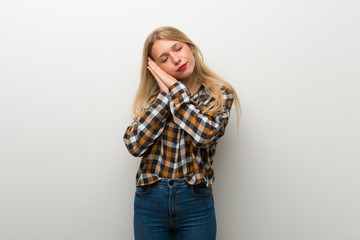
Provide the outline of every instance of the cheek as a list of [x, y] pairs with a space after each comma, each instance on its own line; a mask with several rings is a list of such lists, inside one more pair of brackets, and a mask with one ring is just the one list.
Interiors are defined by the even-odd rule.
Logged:
[[191, 52], [189, 53], [187, 58], [195, 64], [195, 58], [192, 54]]
[[192, 49], [188, 49], [186, 52], [187, 58], [191, 59], [195, 57], [194, 56], [191, 50]]
[[193, 69], [195, 66], [195, 58], [192, 54], [190, 58], [190, 60], [192, 61]]

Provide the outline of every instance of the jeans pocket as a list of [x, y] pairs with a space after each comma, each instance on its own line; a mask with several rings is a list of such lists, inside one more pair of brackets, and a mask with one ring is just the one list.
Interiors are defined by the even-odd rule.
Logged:
[[197, 185], [191, 187], [191, 189], [192, 195], [196, 197], [207, 197], [212, 195], [212, 188], [209, 188], [203, 185], [199, 186], [195, 186]]
[[150, 186], [148, 185], [144, 185], [146, 186], [136, 186], [136, 193], [135, 191], [136, 195], [137, 195], [139, 196], [147, 194], [150, 188]]

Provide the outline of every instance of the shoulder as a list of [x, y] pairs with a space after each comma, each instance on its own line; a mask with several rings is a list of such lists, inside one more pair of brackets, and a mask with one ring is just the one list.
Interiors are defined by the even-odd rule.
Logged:
[[224, 100], [233, 100], [234, 98], [234, 94], [233, 90], [229, 87], [225, 85], [220, 85], [222, 86], [219, 86], [223, 96]]

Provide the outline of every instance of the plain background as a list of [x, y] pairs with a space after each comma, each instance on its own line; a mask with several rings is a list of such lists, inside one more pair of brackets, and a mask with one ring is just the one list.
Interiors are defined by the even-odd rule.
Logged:
[[0, 4], [0, 127], [0, 240], [100, 240], [133, 239], [132, 224], [135, 175], [140, 159], [130, 156], [122, 140], [125, 129], [131, 122], [130, 109], [139, 81], [142, 49], [145, 38], [156, 27], [167, 25], [176, 27], [185, 32], [201, 49], [208, 66], [231, 83], [238, 92], [243, 110], [238, 131], [234, 107], [226, 133], [219, 143], [214, 165], [216, 178], [214, 188], [219, 240], [351, 240], [360, 239], [360, 157], [359, 138], [360, 22], [358, 1], [322, 0], [288, 1], [284, 0], [262, 1], [257, 0], [247, 1], [178, 1], [48, 0], [2, 0]]

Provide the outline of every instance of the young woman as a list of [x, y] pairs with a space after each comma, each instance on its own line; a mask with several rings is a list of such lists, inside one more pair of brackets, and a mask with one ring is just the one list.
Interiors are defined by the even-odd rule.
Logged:
[[197, 46], [181, 31], [173, 27], [165, 26], [154, 30], [147, 38], [144, 45], [141, 78], [140, 84], [133, 105], [134, 120], [127, 128], [123, 138], [129, 153], [142, 159], [136, 175], [136, 190], [134, 202], [134, 232], [136, 240], [186, 240], [190, 239], [203, 240], [211, 240], [216, 238], [216, 221], [212, 191], [212, 185], [215, 178], [212, 166], [216, 145], [220, 137], [224, 135], [233, 102], [235, 103], [239, 117], [240, 107], [238, 98], [234, 89], [206, 66], [201, 53]]

